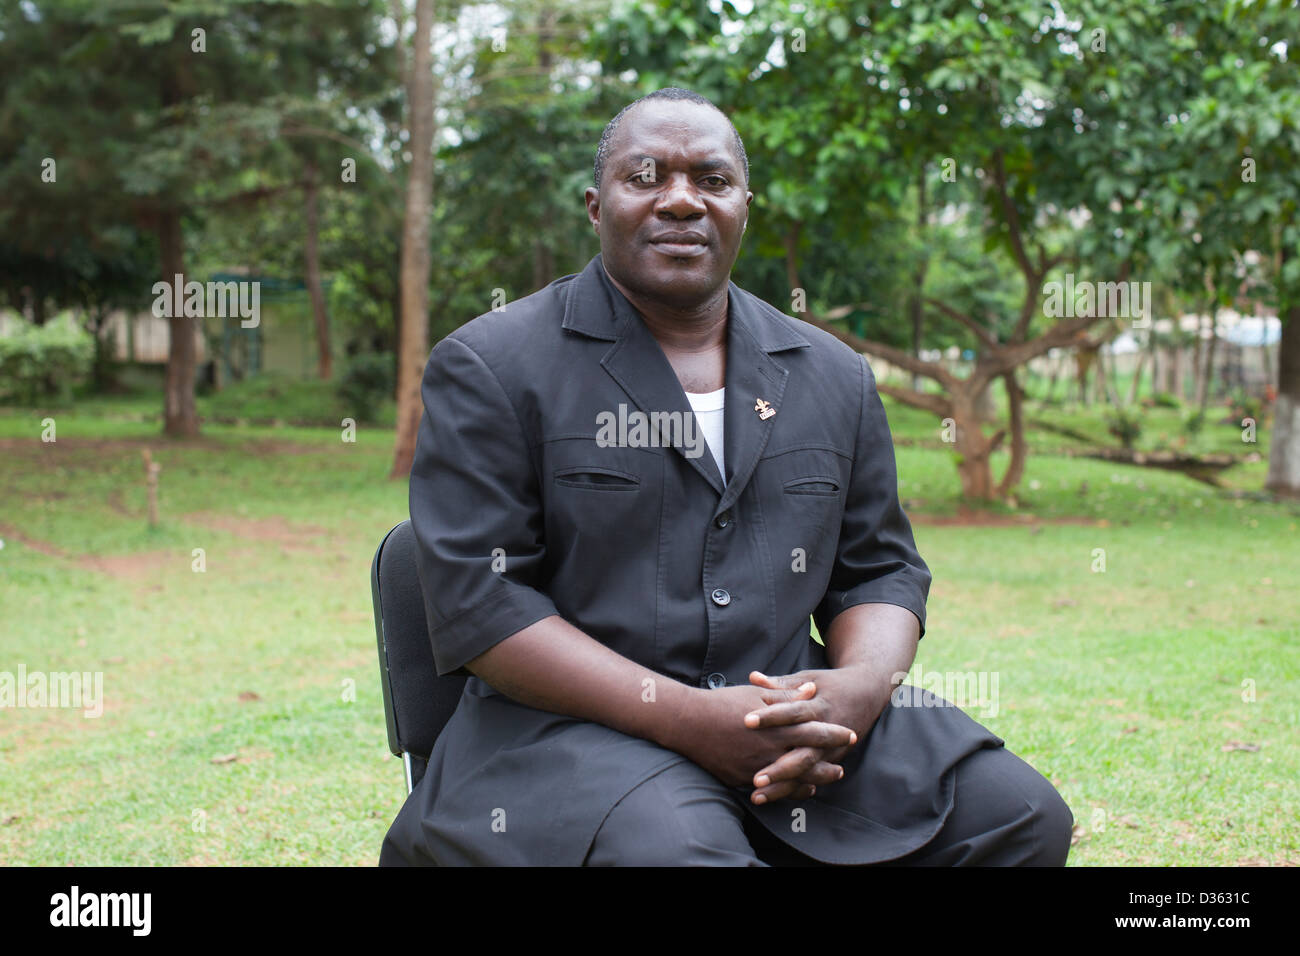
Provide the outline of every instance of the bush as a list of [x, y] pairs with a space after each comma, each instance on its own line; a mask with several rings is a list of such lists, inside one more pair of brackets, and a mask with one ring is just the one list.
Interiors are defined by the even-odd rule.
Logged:
[[363, 353], [350, 359], [337, 387], [338, 396], [348, 414], [359, 422], [372, 422], [377, 419], [379, 410], [385, 402], [393, 397], [395, 386], [392, 356], [387, 354]]
[[1152, 399], [1152, 404], [1157, 407], [1162, 407], [1176, 409], [1182, 407], [1182, 402], [1177, 396], [1169, 392], [1163, 391], [1155, 394]]
[[1194, 437], [1200, 433], [1204, 427], [1206, 419], [1205, 413], [1198, 409], [1194, 409], [1183, 416], [1182, 423], [1183, 431], [1189, 436]]
[[1141, 432], [1141, 422], [1138, 414], [1134, 409], [1114, 408], [1107, 413], [1105, 417], [1109, 433], [1118, 438], [1125, 449], [1132, 449], [1135, 442]]
[[1250, 418], [1256, 422], [1260, 422], [1264, 407], [1263, 399], [1252, 396], [1240, 390], [1235, 390], [1230, 397], [1230, 415], [1231, 423], [1238, 428], [1243, 419]]
[[33, 404], [51, 400], [65, 402], [70, 398], [72, 387], [88, 375], [94, 359], [94, 341], [89, 333], [69, 322], [53, 320], [43, 326], [27, 325], [15, 335], [0, 338], [0, 400], [26, 404]]
[[294, 425], [311, 426], [338, 425], [341, 419], [340, 404], [331, 383], [317, 380], [296, 380], [277, 372], [266, 372], [238, 382], [199, 400], [200, 411], [204, 418], [223, 423], [245, 422], [259, 425], [280, 422]]

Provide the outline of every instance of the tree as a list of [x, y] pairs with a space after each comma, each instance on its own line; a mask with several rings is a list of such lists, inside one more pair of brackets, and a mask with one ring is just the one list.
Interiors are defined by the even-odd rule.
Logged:
[[400, 277], [401, 301], [397, 387], [397, 426], [394, 457], [390, 478], [404, 477], [410, 473], [422, 410], [421, 383], [423, 370], [428, 358], [428, 287], [430, 266], [429, 233], [433, 184], [433, 155], [435, 87], [432, 62], [433, 0], [416, 0], [410, 67], [406, 80], [411, 159], [408, 171], [402, 239]]

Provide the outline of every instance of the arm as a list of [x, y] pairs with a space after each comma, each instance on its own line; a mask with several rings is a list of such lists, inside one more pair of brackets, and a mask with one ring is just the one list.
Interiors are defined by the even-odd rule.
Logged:
[[[756, 770], [798, 747], [847, 747], [857, 739], [852, 729], [818, 720], [768, 728], [757, 734], [743, 726], [743, 715], [754, 708], [805, 698], [811, 691], [788, 688], [739, 687], [706, 691], [688, 686], [624, 658], [557, 616], [533, 624], [469, 662], [470, 670], [500, 692], [528, 706], [600, 723], [632, 736], [642, 737], [687, 757], [731, 786], [748, 784]], [[824, 764], [804, 771], [813, 782], [830, 782], [839, 776], [840, 768]]]

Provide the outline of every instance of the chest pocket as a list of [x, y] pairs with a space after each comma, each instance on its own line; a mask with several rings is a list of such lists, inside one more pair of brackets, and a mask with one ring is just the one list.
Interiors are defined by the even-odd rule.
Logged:
[[626, 557], [631, 546], [641, 549], [657, 545], [663, 498], [663, 450], [658, 448], [602, 447], [591, 437], [551, 439], [542, 445], [543, 474], [546, 478], [545, 515], [548, 552], [579, 558], [597, 568]]
[[554, 471], [554, 483], [559, 486], [601, 491], [639, 491], [641, 481], [637, 475], [603, 466], [595, 465], [571, 465]]
[[807, 446], [777, 451], [764, 457], [759, 464], [758, 473], [761, 477], [765, 516], [772, 524], [800, 537], [810, 531], [839, 531], [851, 468], [850, 459], [827, 446]]

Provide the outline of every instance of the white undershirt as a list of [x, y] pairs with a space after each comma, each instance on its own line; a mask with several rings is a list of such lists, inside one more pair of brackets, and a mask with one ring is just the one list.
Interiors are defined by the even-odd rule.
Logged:
[[685, 392], [693, 409], [707, 445], [712, 453], [725, 487], [724, 446], [724, 422], [725, 386], [709, 393], [697, 393]]

